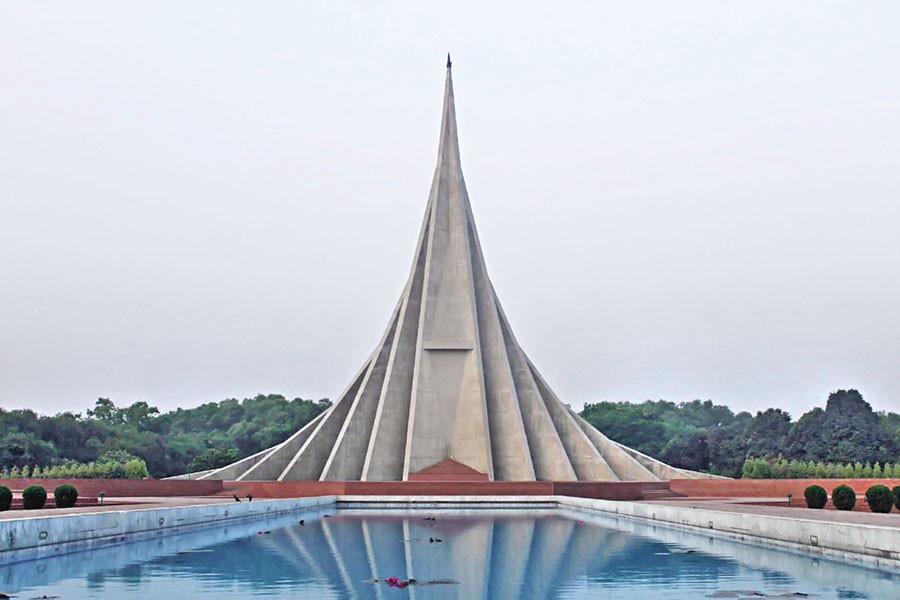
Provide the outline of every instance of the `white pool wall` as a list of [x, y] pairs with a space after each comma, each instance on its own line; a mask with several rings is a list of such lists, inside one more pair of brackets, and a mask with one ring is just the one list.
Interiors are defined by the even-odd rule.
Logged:
[[294, 512], [299, 513], [334, 506], [337, 496], [316, 497], [197, 505], [130, 510], [113, 510], [98, 512], [0, 520], [0, 565], [50, 555], [86, 550], [102, 546], [178, 534], [196, 529], [221, 526], [230, 522], [256, 519]]

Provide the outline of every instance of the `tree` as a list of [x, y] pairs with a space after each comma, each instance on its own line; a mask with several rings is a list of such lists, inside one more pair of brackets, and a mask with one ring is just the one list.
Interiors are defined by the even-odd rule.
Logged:
[[785, 446], [791, 427], [791, 419], [790, 414], [780, 409], [770, 408], [765, 411], [759, 411], [748, 425], [745, 432], [747, 451], [750, 456], [777, 456], [784, 453]]
[[220, 468], [232, 463], [238, 459], [239, 455], [237, 450], [233, 448], [210, 448], [195, 458], [187, 467], [187, 472], [196, 472], [210, 470]]
[[692, 470], [703, 471], [709, 469], [709, 450], [705, 432], [693, 432], [682, 435], [668, 443], [661, 454], [661, 460], [673, 466]]
[[98, 398], [93, 409], [88, 409], [87, 412], [88, 417], [98, 420], [111, 425], [121, 425], [124, 421], [124, 412], [116, 406], [114, 402], [108, 398]]
[[122, 420], [127, 424], [139, 430], [150, 430], [154, 420], [159, 414], [158, 408], [149, 405], [147, 402], [139, 401], [126, 408], [121, 410], [122, 416]]

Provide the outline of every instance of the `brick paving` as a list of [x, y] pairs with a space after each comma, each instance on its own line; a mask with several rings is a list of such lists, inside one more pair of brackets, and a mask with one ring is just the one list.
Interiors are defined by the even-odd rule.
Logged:
[[822, 521], [836, 523], [847, 523], [900, 528], [900, 516], [897, 512], [882, 514], [860, 511], [844, 511], [752, 504], [759, 502], [786, 502], [784, 498], [719, 498], [699, 497], [658, 500], [648, 502], [654, 504], [676, 504], [681, 507], [699, 508], [726, 512], [751, 514], [802, 520]]
[[127, 498], [105, 498], [106, 505], [98, 506], [73, 507], [65, 509], [49, 508], [34, 510], [12, 510], [0, 512], [0, 520], [79, 514], [133, 510], [223, 503], [234, 502], [232, 498], [218, 497], [129, 497]]

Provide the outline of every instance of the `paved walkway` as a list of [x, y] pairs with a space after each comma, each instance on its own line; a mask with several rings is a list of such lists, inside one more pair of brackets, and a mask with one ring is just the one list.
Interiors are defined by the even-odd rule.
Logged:
[[785, 498], [704, 498], [683, 498], [667, 500], [657, 500], [646, 502], [653, 504], [673, 504], [684, 507], [700, 508], [735, 513], [743, 513], [795, 519], [811, 520], [838, 523], [847, 523], [888, 527], [900, 528], [900, 515], [896, 512], [885, 514], [857, 511], [845, 511], [751, 504], [753, 502], [784, 502]]
[[[0, 520], [66, 515], [129, 510], [212, 504], [234, 502], [233, 498], [223, 497], [129, 497], [127, 498], [106, 498], [107, 504], [82, 507], [74, 507], [65, 509], [49, 508], [37, 510], [12, 510], [0, 512]], [[114, 504], [119, 501], [125, 504]]]
[[[900, 528], [900, 513], [883, 514], [829, 510], [819, 510], [795, 507], [770, 506], [750, 503], [759, 502], [783, 502], [784, 498], [701, 498], [684, 498], [662, 499], [642, 502], [651, 504], [672, 505], [735, 513], [741, 513], [798, 519], [882, 526]], [[108, 505], [100, 506], [76, 507], [67, 509], [15, 510], [0, 512], [0, 520], [103, 512], [224, 503], [233, 503], [234, 499], [226, 497], [130, 497], [126, 498], [107, 498]], [[112, 504], [116, 502], [122, 502], [125, 504]]]

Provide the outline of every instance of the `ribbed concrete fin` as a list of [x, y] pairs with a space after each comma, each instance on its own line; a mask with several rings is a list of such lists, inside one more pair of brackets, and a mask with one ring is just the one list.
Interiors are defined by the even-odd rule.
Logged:
[[201, 480], [234, 480], [238, 478], [247, 470], [265, 458], [270, 454], [278, 449], [283, 444], [280, 444], [261, 451], [224, 467], [212, 471], [197, 478]]
[[470, 245], [468, 237], [468, 200], [459, 160], [452, 78], [448, 68], [441, 126], [441, 142], [430, 198], [431, 209], [430, 218], [431, 233], [427, 248], [428, 256], [413, 389], [411, 396], [403, 477], [450, 457], [479, 471], [492, 473], [483, 370], [480, 352]]
[[337, 436], [353, 402], [368, 368], [367, 364], [327, 415], [322, 419], [309, 437], [303, 444], [279, 476], [277, 480], [315, 480], [319, 478], [336, 440]]
[[380, 393], [374, 426], [367, 450], [361, 480], [401, 480], [403, 473], [409, 411], [415, 365], [417, 358], [417, 348], [423, 287], [427, 265], [427, 244], [431, 232], [428, 215], [432, 209], [429, 204], [412, 273], [403, 298], [399, 320], [400, 327], [392, 347], [383, 386]]
[[618, 480], [618, 478], [603, 458], [597, 449], [590, 441], [582, 429], [577, 425], [565, 406], [546, 383], [533, 365], [529, 363], [533, 375], [545, 404], [562, 442], [571, 463], [579, 480]]
[[398, 305], [393, 319], [368, 370], [346, 418], [321, 476], [321, 480], [359, 480], [362, 474], [366, 453], [374, 423], [381, 390], [383, 386], [398, 321], [401, 306]]
[[275, 480], [297, 451], [310, 436], [319, 424], [333, 408], [332, 407], [317, 416], [261, 460], [252, 465], [240, 475], [234, 478], [239, 481], [268, 480]]
[[639, 462], [658, 477], [663, 480], [680, 479], [694, 479], [723, 478], [714, 475], [676, 468], [671, 466], [638, 451], [627, 447], [621, 444], [614, 442], [620, 448]]
[[569, 409], [572, 416], [604, 458], [620, 480], [633, 481], [656, 481], [660, 479], [615, 443], [600, 432], [574, 411]]
[[576, 480], [577, 476], [564, 447], [535, 380], [526, 356], [515, 339], [501, 305], [498, 300], [496, 304], [516, 389], [517, 397], [537, 480], [560, 481]]
[[514, 380], [493, 289], [488, 277], [474, 222], [469, 218], [469, 241], [472, 252], [471, 258], [476, 298], [481, 359], [483, 364], [489, 428], [495, 479], [499, 481], [535, 480], [535, 472]]

